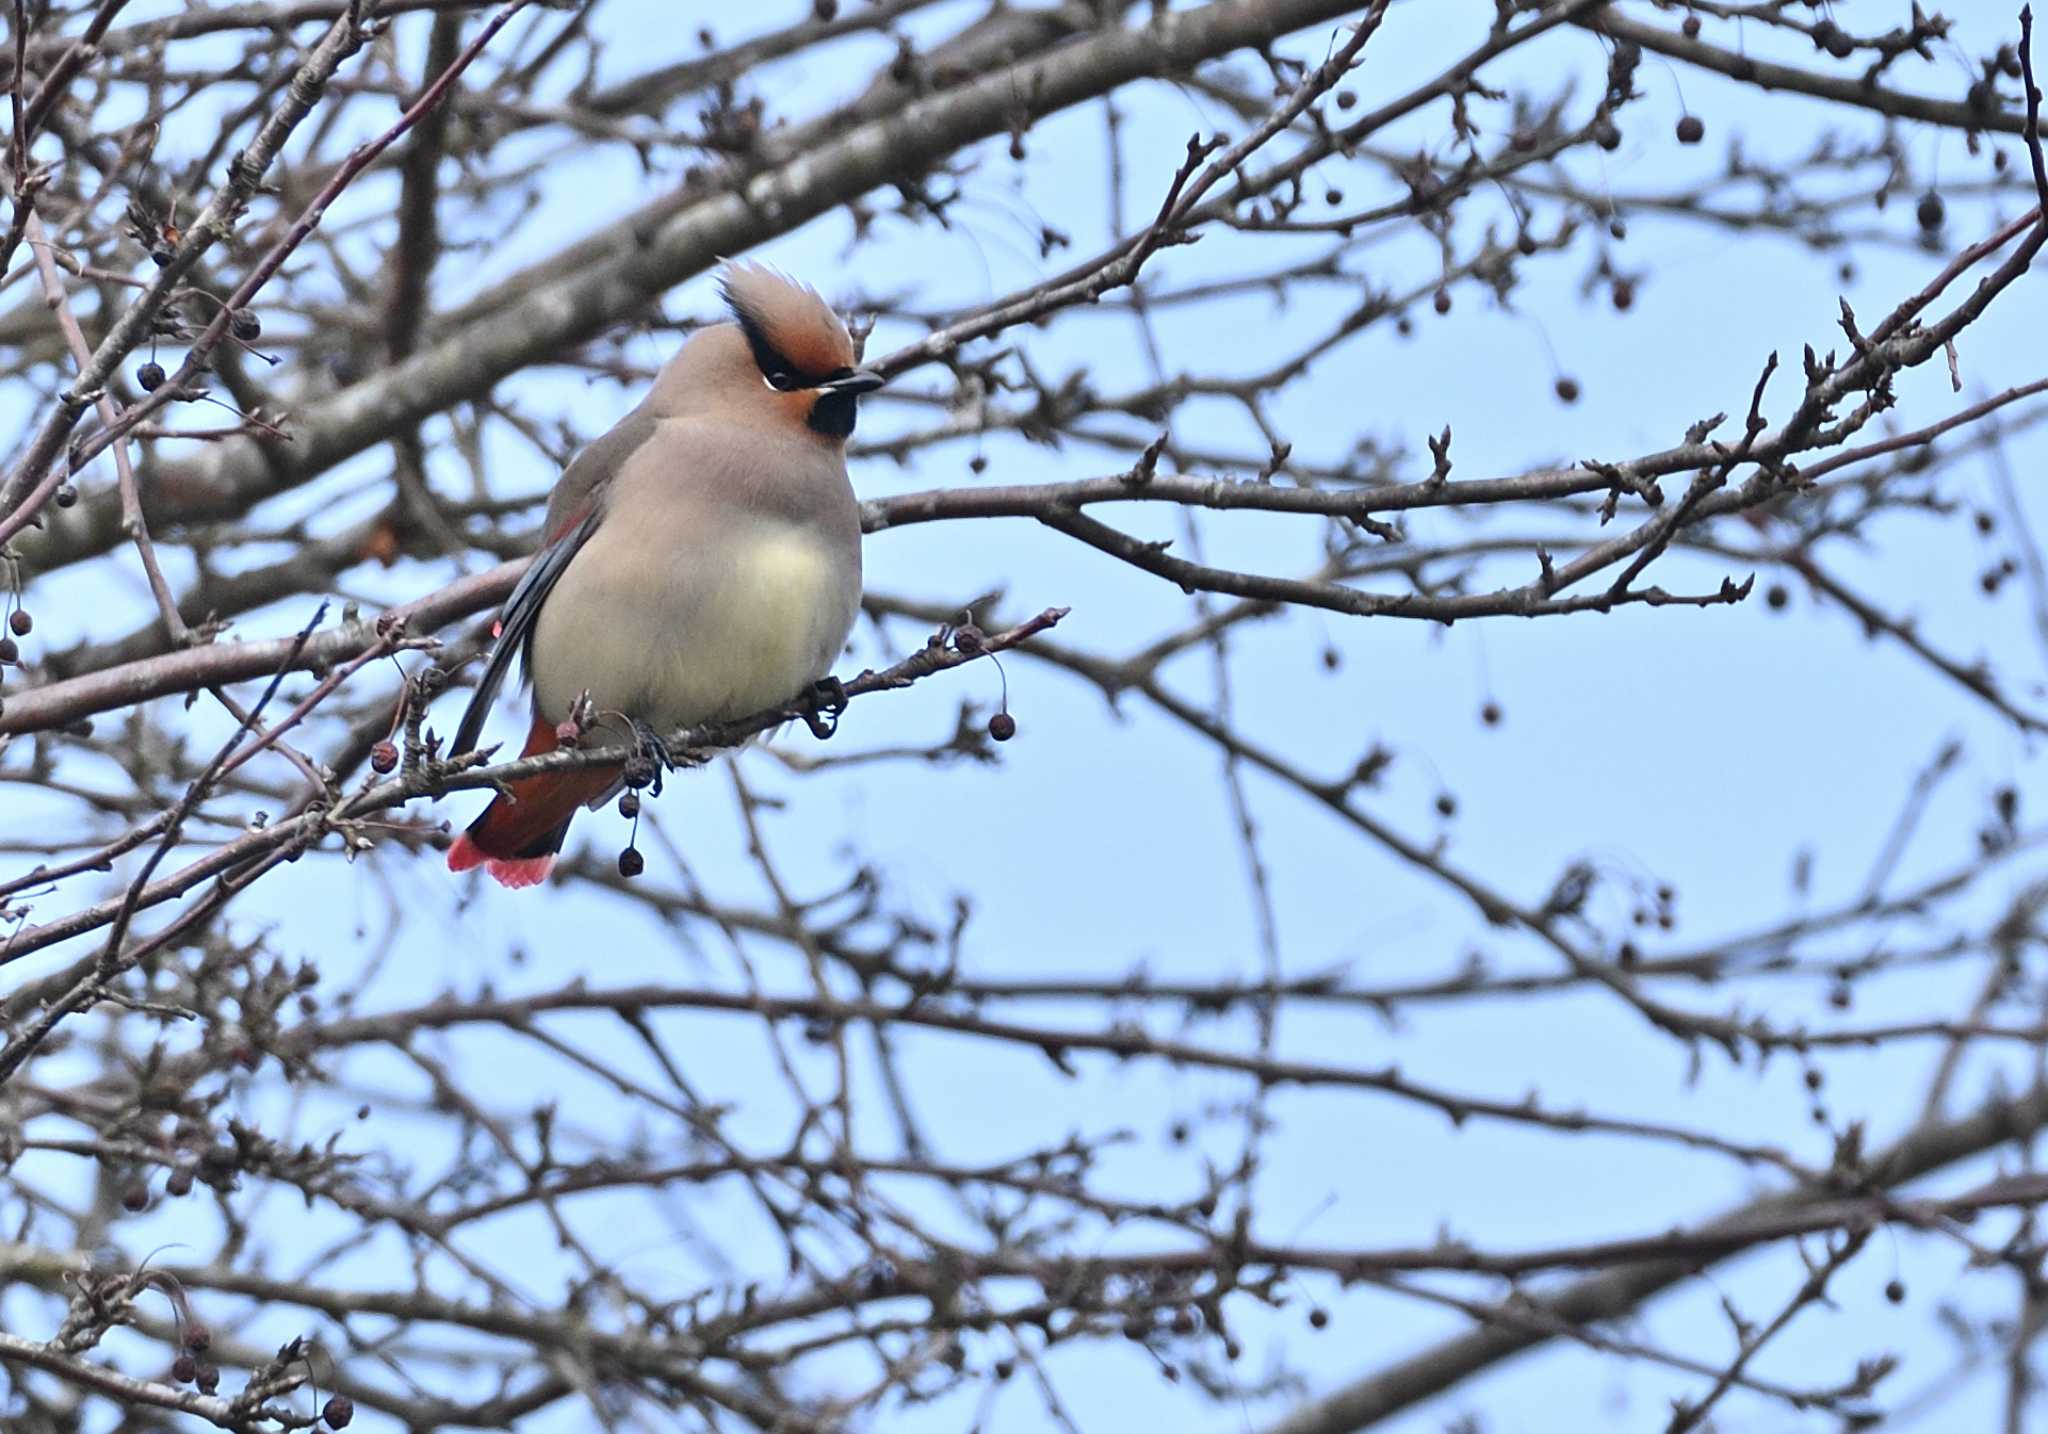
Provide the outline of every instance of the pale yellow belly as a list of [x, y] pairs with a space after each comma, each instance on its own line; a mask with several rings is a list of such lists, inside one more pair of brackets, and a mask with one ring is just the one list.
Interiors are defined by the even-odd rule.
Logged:
[[540, 613], [535, 635], [533, 673], [540, 712], [558, 722], [586, 689], [600, 712], [616, 711], [666, 730], [750, 714], [791, 699], [828, 672], [848, 634], [858, 603], [859, 576], [812, 535], [794, 526], [774, 525], [716, 551], [650, 561], [633, 534], [607, 544], [608, 522], [566, 571]]

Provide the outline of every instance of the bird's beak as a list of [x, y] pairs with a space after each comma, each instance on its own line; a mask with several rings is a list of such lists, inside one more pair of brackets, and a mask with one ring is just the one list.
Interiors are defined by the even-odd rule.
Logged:
[[859, 395], [873, 391], [883, 386], [888, 381], [881, 375], [871, 370], [857, 369], [842, 377], [819, 385], [824, 392]]

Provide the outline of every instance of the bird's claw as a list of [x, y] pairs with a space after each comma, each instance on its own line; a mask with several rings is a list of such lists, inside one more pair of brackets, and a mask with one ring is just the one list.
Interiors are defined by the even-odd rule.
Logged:
[[[662, 774], [679, 766], [656, 729], [638, 718], [629, 720], [637, 744], [634, 753], [627, 759], [625, 775], [628, 786], [649, 786], [650, 795], [658, 797], [662, 790]], [[636, 776], [644, 779], [636, 782]]]
[[812, 685], [803, 696], [800, 713], [814, 737], [820, 740], [827, 740], [835, 734], [839, 718], [849, 704], [849, 698], [842, 680], [828, 675]]

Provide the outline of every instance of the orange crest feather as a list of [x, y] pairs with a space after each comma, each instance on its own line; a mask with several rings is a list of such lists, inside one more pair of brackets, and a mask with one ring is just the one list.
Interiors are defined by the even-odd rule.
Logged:
[[854, 345], [844, 323], [816, 291], [762, 264], [735, 261], [726, 264], [718, 280], [724, 299], [754, 349], [764, 373], [770, 370], [770, 356], [787, 362], [797, 375], [814, 380], [851, 368], [855, 361]]

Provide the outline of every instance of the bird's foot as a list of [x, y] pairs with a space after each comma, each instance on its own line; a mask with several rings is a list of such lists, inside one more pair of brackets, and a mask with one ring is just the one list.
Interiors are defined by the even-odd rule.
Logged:
[[815, 738], [825, 741], [835, 734], [840, 716], [850, 703], [843, 681], [833, 676], [828, 676], [811, 685], [800, 700], [799, 712]]
[[628, 719], [636, 742], [635, 751], [626, 759], [623, 775], [626, 785], [633, 788], [650, 787], [650, 795], [658, 797], [662, 790], [662, 774], [679, 766], [657, 731], [642, 719]]

